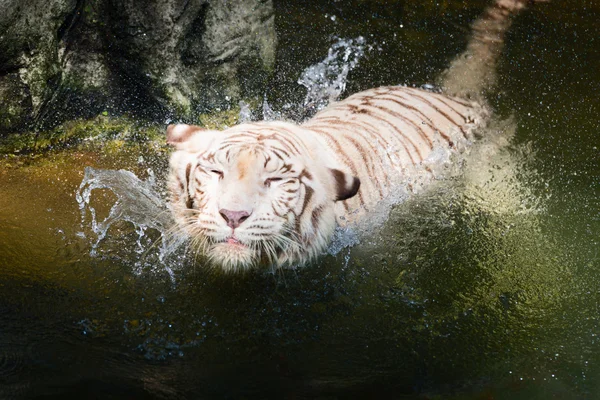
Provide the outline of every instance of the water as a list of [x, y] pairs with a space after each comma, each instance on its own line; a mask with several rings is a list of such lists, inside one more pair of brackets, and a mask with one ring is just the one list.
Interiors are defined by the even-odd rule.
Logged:
[[[385, 216], [389, 223], [363, 236], [341, 231], [340, 245], [304, 269], [224, 277], [202, 268], [201, 261], [177, 244], [160, 240], [170, 222], [163, 202], [166, 155], [132, 146], [114, 154], [97, 147], [50, 152], [36, 158], [14, 159], [0, 168], [0, 398], [318, 398], [403, 398], [498, 399], [595, 398], [600, 389], [599, 323], [600, 277], [599, 85], [598, 6], [564, 3], [559, 11], [547, 5], [520, 18], [512, 31], [500, 70], [499, 91], [493, 102], [498, 116], [491, 128], [509, 136], [480, 144], [430, 191], [407, 199]], [[481, 11], [481, 3], [460, 10], [405, 6], [401, 13], [366, 2], [357, 10], [335, 3], [300, 10], [299, 3], [285, 4], [292, 16], [279, 26], [282, 48], [273, 90], [266, 99], [274, 111], [301, 118], [309, 111], [293, 113], [284, 104], [304, 105], [308, 90], [297, 82], [310, 65], [318, 66], [341, 37], [358, 38], [382, 50], [366, 52], [345, 78], [346, 90], [353, 91], [384, 83], [430, 83], [462, 45], [468, 21]]]
[[301, 76], [297, 82], [308, 90], [302, 106], [311, 110], [318, 111], [323, 109], [332, 101], [338, 100], [346, 88], [348, 73], [354, 69], [364, 55], [366, 42], [364, 37], [360, 36], [355, 39], [346, 40], [341, 38], [329, 48], [327, 57], [319, 63], [310, 66], [304, 70]]
[[[320, 61], [304, 69], [296, 82], [307, 90], [303, 101], [299, 104], [295, 101], [286, 103], [280, 106], [280, 109], [273, 109], [266, 95], [263, 103], [263, 121], [273, 121], [287, 119], [298, 122], [308, 119], [317, 112], [325, 108], [330, 102], [339, 100], [346, 89], [349, 72], [355, 69], [367, 51], [373, 51], [373, 45], [367, 45], [365, 37], [359, 36], [354, 39], [337, 38], [327, 51], [327, 56]], [[242, 109], [239, 116], [242, 121], [246, 120], [246, 111]]]
[[[89, 224], [94, 235], [90, 256], [97, 256], [97, 248], [106, 236], [112, 225], [118, 222], [125, 221], [131, 223], [137, 235], [134, 250], [138, 257], [131, 253], [128, 258], [137, 258], [136, 267], [140, 268], [142, 264], [158, 265], [167, 272], [174, 282], [175, 277], [170, 265], [172, 261], [170, 257], [174, 252], [178, 251], [187, 238], [182, 235], [170, 234], [170, 229], [174, 224], [165, 198], [158, 193], [153, 170], [148, 170], [148, 179], [144, 181], [139, 179], [133, 172], [125, 170], [105, 170], [86, 167], [84, 177], [75, 197], [82, 214], [82, 229], [87, 225], [88, 212], [90, 216]], [[96, 208], [90, 203], [93, 190], [106, 189], [116, 195], [116, 199], [107, 216], [101, 221], [97, 216]], [[149, 234], [149, 230], [156, 231], [161, 236], [153, 241]], [[157, 259], [152, 259], [153, 254], [148, 254], [153, 248]], [[86, 234], [82, 230], [78, 235], [85, 238]]]

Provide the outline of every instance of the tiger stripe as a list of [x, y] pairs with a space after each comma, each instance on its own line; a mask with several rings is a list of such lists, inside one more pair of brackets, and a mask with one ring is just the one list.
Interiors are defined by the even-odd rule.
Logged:
[[[430, 148], [433, 148], [432, 134], [436, 133], [435, 132], [435, 127], [433, 123], [429, 117], [419, 109], [413, 106], [407, 102], [402, 101], [397, 98], [381, 97], [380, 100], [392, 102], [405, 109], [411, 112], [411, 114], [421, 121], [422, 124], [426, 124], [428, 128], [430, 128], [432, 132], [427, 133], [424, 129], [420, 128], [422, 130], [424, 138], [426, 139]], [[412, 122], [416, 124], [415, 120]]]
[[[313, 131], [319, 133], [327, 138], [329, 142], [333, 144], [340, 151], [336, 154], [342, 157], [345, 161], [345, 165], [350, 169], [355, 176], [358, 176], [358, 169], [355, 164], [344, 151], [343, 151], [339, 141], [335, 137], [325, 130], [318, 128], [311, 127]], [[363, 192], [359, 191], [358, 194], [358, 198], [361, 206], [365, 206], [366, 204], [364, 197]], [[347, 213], [350, 211], [350, 207], [348, 203], [344, 202], [344, 207]]]
[[[422, 118], [426, 120], [428, 124], [431, 128], [434, 134], [439, 133], [443, 139], [447, 141], [450, 146], [453, 146], [454, 144], [448, 135], [447, 135], [442, 131], [437, 130], [434, 122], [431, 117], [427, 115], [424, 111], [416, 106], [410, 105], [410, 102], [400, 102], [400, 105], [414, 111], [419, 114]], [[410, 96], [404, 92], [398, 92], [394, 93], [388, 93], [392, 96], [397, 96], [405, 100], [409, 100]], [[409, 96], [409, 98], [406, 97]]]
[[[411, 95], [422, 101], [424, 103], [432, 107], [439, 114], [443, 115], [451, 124], [459, 129], [465, 138], [467, 138], [467, 134], [464, 128], [460, 122], [455, 120], [448, 114], [440, 108], [430, 101], [435, 100], [439, 101], [438, 97], [433, 95], [429, 96], [423, 96], [422, 92], [418, 92], [411, 91]], [[413, 89], [412, 87], [407, 89]]]
[[353, 174], [361, 179], [362, 185], [357, 197], [344, 201], [344, 219], [352, 219], [351, 214], [358, 209], [366, 210], [389, 194], [391, 182], [412, 170], [420, 169], [430, 176], [434, 175], [433, 170], [424, 163], [437, 148], [444, 145], [447, 150], [455, 149], [458, 143], [467, 143], [472, 137], [471, 133], [478, 125], [484, 110], [479, 104], [420, 89], [402, 86], [391, 86], [370, 90], [356, 94], [323, 110], [310, 120], [304, 123], [302, 127], [322, 137], [334, 151], [334, 156]]
[[[398, 119], [402, 124], [406, 124], [407, 121], [405, 117], [399, 113], [394, 112], [394, 111], [380, 105], [368, 103], [367, 104], [372, 111], [376, 110], [384, 113], [389, 114]], [[413, 147], [416, 154], [420, 160], [423, 160], [423, 157], [419, 148], [415, 142], [414, 138], [412, 138], [408, 135], [404, 134], [400, 134], [398, 137], [402, 140], [402, 139], [409, 143]], [[366, 113], [369, 115], [381, 121], [381, 122], [386, 121], [386, 118], [372, 116], [371, 113]], [[393, 128], [400, 132], [400, 129], [394, 126]], [[418, 132], [418, 129], [414, 129], [414, 130]], [[383, 122], [388, 124], [392, 125], [387, 122]], [[411, 160], [414, 162], [411, 156]]]

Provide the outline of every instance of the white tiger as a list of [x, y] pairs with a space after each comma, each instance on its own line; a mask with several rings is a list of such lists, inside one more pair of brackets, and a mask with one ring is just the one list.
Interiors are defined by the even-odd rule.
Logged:
[[[474, 138], [474, 133], [486, 120], [487, 110], [479, 95], [491, 81], [484, 72], [492, 73], [512, 16], [524, 7], [526, 0], [497, 0], [473, 25], [474, 35], [466, 51], [470, 56], [459, 56], [443, 77], [442, 87], [446, 87], [446, 93], [460, 93], [463, 98], [402, 86], [381, 87], [360, 92], [330, 106], [302, 125], [285, 122], [262, 122], [243, 124], [219, 132], [182, 124], [167, 127], [167, 142], [177, 149], [171, 156], [169, 188], [172, 208], [176, 221], [210, 262], [226, 271], [242, 271], [265, 263], [279, 267], [301, 264], [321, 253], [329, 242], [336, 226], [355, 221], [394, 190], [393, 182], [432, 173], [433, 155], [440, 151], [453, 152], [468, 145]], [[466, 80], [469, 75], [477, 79]]]

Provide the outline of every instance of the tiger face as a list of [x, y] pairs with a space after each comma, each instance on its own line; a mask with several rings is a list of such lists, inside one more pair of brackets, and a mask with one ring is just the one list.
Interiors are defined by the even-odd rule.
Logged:
[[304, 262], [320, 253], [327, 244], [336, 226], [334, 203], [354, 196], [359, 190], [360, 180], [325, 162], [328, 158], [317, 141], [308, 134], [304, 137], [293, 133], [280, 122], [241, 125], [222, 131], [211, 131], [188, 125], [170, 125], [167, 130], [167, 142], [177, 148], [170, 160], [170, 181], [171, 205], [177, 225], [190, 236], [192, 245], [205, 255], [210, 262], [226, 271], [246, 270], [262, 264], [284, 266]]

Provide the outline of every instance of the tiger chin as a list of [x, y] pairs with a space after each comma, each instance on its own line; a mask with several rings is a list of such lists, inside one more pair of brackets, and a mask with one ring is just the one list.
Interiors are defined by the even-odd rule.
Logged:
[[288, 123], [262, 123], [241, 125], [221, 132], [206, 130], [196, 126], [182, 124], [169, 126], [167, 130], [167, 142], [176, 148], [170, 159], [169, 189], [171, 196], [171, 207], [177, 224], [190, 237], [192, 246], [202, 254], [210, 264], [228, 272], [238, 272], [264, 265], [281, 267], [304, 263], [320, 253], [326, 247], [337, 224], [335, 203], [356, 196], [360, 187], [360, 180], [343, 170], [343, 166], [331, 161], [318, 142], [290, 135], [287, 130], [299, 128]]

